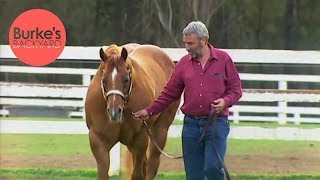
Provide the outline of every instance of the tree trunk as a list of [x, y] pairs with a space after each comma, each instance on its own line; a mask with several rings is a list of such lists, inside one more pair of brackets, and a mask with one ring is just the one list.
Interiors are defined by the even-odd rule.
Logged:
[[294, 41], [293, 37], [294, 33], [294, 12], [296, 4], [296, 0], [287, 0], [286, 3], [286, 9], [285, 13], [286, 13], [284, 17], [286, 18], [285, 24], [284, 41], [285, 41], [284, 48], [287, 49], [295, 49]]

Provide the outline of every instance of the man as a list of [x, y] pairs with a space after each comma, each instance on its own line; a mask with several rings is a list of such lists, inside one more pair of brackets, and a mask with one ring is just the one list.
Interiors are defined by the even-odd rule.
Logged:
[[[186, 175], [186, 180], [204, 180], [205, 176], [209, 180], [217, 180], [224, 179], [224, 172], [220, 161], [215, 151], [214, 142], [223, 161], [226, 151], [226, 142], [230, 127], [228, 119], [229, 112], [228, 107], [236, 104], [242, 95], [241, 86], [241, 82], [236, 68], [233, 62], [227, 53], [217, 49], [208, 43], [209, 35], [207, 28], [202, 22], [194, 21], [188, 24], [183, 31], [183, 40], [188, 54], [181, 58], [176, 67], [170, 79], [158, 98], [148, 107], [132, 114], [139, 119], [146, 119], [161, 112], [173, 102], [179, 99], [184, 90], [184, 102], [181, 109], [184, 114], [184, 124], [182, 134], [182, 145]], [[208, 119], [209, 114], [212, 109], [218, 115], [215, 127], [214, 127], [211, 121], [202, 142], [198, 142]], [[213, 127], [216, 130], [212, 131]]]

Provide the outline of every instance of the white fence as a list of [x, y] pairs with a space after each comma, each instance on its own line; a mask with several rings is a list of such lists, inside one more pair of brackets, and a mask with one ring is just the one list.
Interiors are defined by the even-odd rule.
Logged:
[[[283, 124], [287, 122], [291, 122], [298, 123], [302, 122], [313, 123], [320, 123], [320, 110], [316, 107], [288, 107], [286, 102], [320, 102], [320, 90], [287, 90], [287, 82], [301, 82], [320, 83], [320, 75], [298, 75], [276, 74], [258, 74], [240, 73], [240, 79], [247, 81], [273, 81], [278, 83], [278, 89], [244, 89], [244, 93], [241, 101], [256, 102], [277, 102], [277, 106], [260, 106], [238, 105], [234, 106], [230, 109], [232, 114], [229, 118], [235, 122], [244, 121], [275, 121]], [[0, 111], [1, 115], [9, 115], [9, 111], [5, 109], [8, 106], [28, 105], [37, 106], [47, 106], [52, 107], [57, 106], [64, 107], [74, 107], [78, 109], [83, 109], [86, 92], [88, 86], [91, 78], [95, 74], [96, 69], [61, 68], [43, 67], [13, 66], [6, 66], [2, 65], [0, 68], [0, 72], [13, 73], [53, 74], [78, 75], [82, 77], [82, 85], [68, 84], [40, 84], [28, 83], [0, 82], [0, 104], [5, 108]], [[261, 63], [268, 64], [272, 63], [287, 64], [311, 64], [320, 65], [320, 52], [316, 51], [295, 51], [273, 50], [226, 50], [236, 63]], [[66, 47], [59, 59], [99, 61], [98, 51], [100, 47]], [[185, 49], [179, 49], [163, 48], [173, 60], [177, 60], [185, 54]], [[9, 46], [0, 46], [0, 58], [15, 58]], [[83, 112], [70, 112], [70, 116], [84, 116]], [[243, 113], [261, 113], [258, 115], [243, 115]], [[177, 111], [177, 118], [181, 120], [181, 112]], [[265, 115], [269, 113], [269, 117]]]
[[[243, 121], [276, 121], [280, 123], [293, 122], [298, 123], [303, 122], [316, 123], [320, 123], [320, 110], [316, 107], [288, 107], [286, 102], [320, 102], [320, 90], [287, 90], [287, 82], [301, 82], [320, 83], [320, 75], [297, 75], [275, 74], [256, 74], [240, 73], [241, 80], [250, 81], [271, 81], [278, 82], [278, 89], [244, 89], [244, 93], [241, 101], [254, 102], [277, 102], [277, 106], [260, 106], [238, 105], [232, 107], [230, 119], [236, 122]], [[61, 68], [41, 67], [11, 66], [0, 66], [0, 72], [5, 73], [59, 74], [72, 75], [77, 75], [82, 77], [82, 85], [68, 84], [43, 84], [8, 82], [0, 82], [0, 104], [4, 109], [0, 110], [0, 114], [5, 115], [9, 115], [9, 111], [5, 109], [8, 106], [17, 106], [21, 105], [26, 106], [71, 107], [83, 109], [85, 96], [91, 77], [96, 71], [96, 69]], [[236, 63], [263, 63], [267, 64], [271, 63], [286, 64], [320, 64], [320, 52], [316, 51], [290, 51], [268, 50], [226, 50]], [[233, 127], [230, 136], [232, 138], [249, 138], [247, 137], [242, 137], [250, 132], [250, 138], [263, 138], [267, 139], [272, 138], [283, 138], [284, 130], [286, 139], [296, 139], [297, 137], [308, 140], [318, 140], [319, 136], [313, 136], [318, 133], [318, 128], [311, 131], [311, 138], [309, 130], [306, 136], [299, 135], [304, 133], [299, 129], [273, 129], [275, 130], [260, 128], [257, 133], [250, 127]], [[80, 60], [92, 60], [98, 62], [99, 58], [98, 51], [100, 47], [66, 47], [59, 59]], [[111, 156], [112, 159], [109, 174], [118, 174], [120, 169], [120, 146], [119, 143], [112, 149]], [[185, 49], [172, 49], [164, 48], [172, 59], [177, 60], [185, 53]], [[0, 58], [15, 58], [9, 46], [0, 46]], [[5, 132], [3, 128], [10, 130], [10, 125], [16, 133], [19, 126], [14, 123], [24, 123], [20, 122], [9, 121], [7, 127], [5, 122], [1, 128], [1, 132]], [[277, 116], [272, 116], [258, 115], [254, 116], [242, 115], [243, 112], [258, 113], [275, 113]], [[84, 129], [85, 124], [79, 122], [79, 128], [82, 129], [81, 133], [87, 133], [87, 129]], [[83, 116], [83, 112], [70, 112], [70, 116]], [[50, 122], [49, 127], [53, 127], [59, 123], [71, 123], [69, 122]], [[31, 132], [34, 132], [34, 127], [39, 126], [39, 122], [34, 122]], [[305, 117], [302, 115], [316, 115], [319, 117]], [[177, 111], [177, 118], [181, 118], [181, 112]], [[21, 132], [25, 133], [27, 129], [23, 126]], [[30, 121], [25, 125], [30, 127]], [[174, 133], [181, 132], [174, 129]], [[41, 126], [39, 129], [48, 129]], [[64, 127], [70, 127], [74, 128], [74, 125], [68, 126]], [[292, 116], [287, 116], [287, 114], [292, 114]], [[48, 128], [48, 125], [43, 126]]]

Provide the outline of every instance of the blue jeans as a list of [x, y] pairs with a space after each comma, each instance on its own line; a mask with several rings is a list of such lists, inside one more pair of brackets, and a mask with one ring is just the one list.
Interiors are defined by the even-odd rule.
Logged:
[[185, 115], [184, 122], [182, 134], [182, 146], [184, 158], [184, 162], [187, 180], [204, 180], [206, 176], [208, 180], [224, 180], [224, 174], [223, 167], [215, 151], [214, 144], [215, 142], [220, 156], [224, 161], [226, 150], [226, 143], [230, 128], [229, 122], [227, 117], [218, 117], [215, 128], [213, 126], [213, 122], [211, 122], [202, 141], [199, 144], [199, 140], [208, 118], [196, 119], [193, 117]]

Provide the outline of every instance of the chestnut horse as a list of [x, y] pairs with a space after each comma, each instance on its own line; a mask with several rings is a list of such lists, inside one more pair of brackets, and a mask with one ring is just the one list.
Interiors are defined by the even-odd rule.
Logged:
[[[101, 63], [89, 86], [85, 104], [86, 120], [89, 131], [90, 146], [97, 163], [98, 173], [98, 179], [109, 179], [108, 173], [110, 160], [109, 153], [110, 149], [118, 142], [126, 145], [130, 153], [132, 162], [130, 163], [132, 167], [129, 171], [131, 179], [138, 180], [145, 179], [149, 180], [155, 178], [160, 162], [160, 153], [154, 145], [150, 143], [146, 127], [143, 122], [133, 118], [131, 113], [145, 108], [153, 102], [159, 95], [166, 84], [172, 73], [174, 68], [174, 63], [160, 48], [152, 45], [146, 45], [128, 44], [121, 47], [114, 45], [109, 46], [106, 50], [100, 49], [100, 53]], [[147, 122], [153, 135], [159, 146], [163, 149], [165, 145], [167, 136], [167, 131], [175, 116], [176, 111], [179, 105], [179, 101], [177, 101], [160, 114], [151, 117]]]

